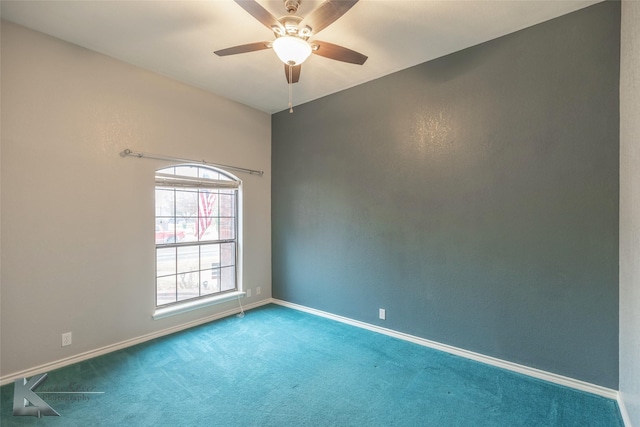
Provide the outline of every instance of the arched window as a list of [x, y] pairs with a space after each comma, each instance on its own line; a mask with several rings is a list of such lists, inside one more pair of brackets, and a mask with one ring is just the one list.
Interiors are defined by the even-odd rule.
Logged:
[[196, 165], [180, 165], [157, 170], [155, 177], [155, 234], [156, 256], [156, 307], [161, 308], [185, 302], [238, 291], [239, 215], [239, 194], [241, 181], [232, 175], [216, 168]]

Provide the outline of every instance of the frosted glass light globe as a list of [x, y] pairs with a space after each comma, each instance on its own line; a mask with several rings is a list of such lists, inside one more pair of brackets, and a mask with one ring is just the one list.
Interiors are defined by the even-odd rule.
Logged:
[[312, 49], [308, 42], [300, 38], [291, 36], [282, 36], [273, 41], [272, 47], [281, 61], [289, 65], [299, 65], [305, 61], [310, 56]]

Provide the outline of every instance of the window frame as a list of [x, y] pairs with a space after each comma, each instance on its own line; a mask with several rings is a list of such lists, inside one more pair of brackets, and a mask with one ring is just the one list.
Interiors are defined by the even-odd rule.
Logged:
[[[220, 233], [215, 240], [201, 240], [198, 224], [195, 233], [199, 237], [194, 241], [182, 242], [176, 241], [159, 243], [154, 238], [154, 304], [155, 310], [152, 318], [157, 319], [204, 307], [238, 298], [245, 295], [242, 284], [242, 180], [227, 171], [220, 168], [206, 165], [186, 163], [166, 166], [155, 171], [154, 196], [154, 204], [156, 208], [154, 215], [154, 226], [158, 227], [158, 219], [172, 219], [174, 226], [182, 218], [174, 208], [172, 215], [158, 215], [157, 198], [157, 190], [173, 189], [174, 207], [176, 202], [175, 197], [178, 192], [195, 192], [197, 196], [195, 223], [199, 224], [200, 216], [198, 209], [202, 191], [213, 188], [220, 197], [220, 191], [233, 191], [233, 209], [234, 229], [233, 238], [221, 238]], [[235, 247], [233, 270], [234, 274], [234, 287], [227, 290], [222, 290], [222, 278], [223, 266], [218, 267], [218, 277], [216, 283], [219, 290], [212, 293], [202, 293], [202, 273], [210, 270], [213, 278], [214, 268], [202, 270], [202, 247], [206, 245], [219, 245], [218, 252], [218, 260], [220, 265], [223, 244], [233, 243]], [[198, 247], [198, 295], [180, 300], [177, 280], [180, 274], [177, 267], [179, 260], [179, 247]], [[176, 283], [175, 289], [176, 297], [174, 301], [160, 304], [158, 298], [159, 292], [158, 283], [160, 277], [168, 277], [173, 274], [159, 276], [158, 251], [167, 248], [176, 248], [176, 267], [175, 271]], [[180, 168], [194, 168], [195, 176], [179, 175]], [[203, 170], [216, 175], [217, 179], [201, 177]], [[218, 209], [216, 216], [210, 218], [217, 218], [219, 224], [222, 217], [221, 213]], [[204, 230], [208, 230], [210, 225]]]

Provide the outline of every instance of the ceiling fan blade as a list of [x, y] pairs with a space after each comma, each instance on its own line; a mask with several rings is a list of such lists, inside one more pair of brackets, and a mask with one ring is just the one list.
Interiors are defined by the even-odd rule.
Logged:
[[[287, 64], [283, 64], [285, 65], [285, 72], [286, 78], [288, 83], [296, 83], [299, 81], [301, 69], [301, 65], [297, 65], [293, 66], [293, 67]], [[290, 79], [290, 68], [294, 68], [291, 71], [291, 82]]]
[[284, 27], [270, 12], [265, 9], [258, 3], [254, 0], [233, 0], [247, 12], [269, 29], [273, 30], [274, 25], [284, 31]]
[[326, 0], [315, 9], [299, 23], [299, 28], [303, 28], [307, 26], [311, 28], [315, 35], [338, 19], [357, 3], [358, 0]]
[[311, 52], [314, 54], [338, 61], [361, 65], [364, 64], [368, 57], [362, 54], [347, 48], [341, 46], [326, 42], [314, 40], [310, 43], [319, 47]]
[[267, 49], [271, 48], [271, 42], [256, 42], [248, 44], [241, 45], [215, 51], [214, 53], [219, 56], [225, 56], [238, 54], [245, 53]]

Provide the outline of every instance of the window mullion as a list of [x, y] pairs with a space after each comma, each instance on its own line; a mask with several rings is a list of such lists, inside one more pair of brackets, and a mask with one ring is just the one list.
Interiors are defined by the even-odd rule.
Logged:
[[[174, 248], [175, 254], [175, 293], [175, 301], [178, 301], [179, 294], [178, 271], [178, 251], [177, 247]], [[173, 209], [174, 231], [174, 235], [176, 234], [175, 223], [176, 225], [177, 203], [177, 192], [174, 188], [173, 193], [174, 193], [173, 198]], [[174, 171], [175, 174], [175, 168]]]

